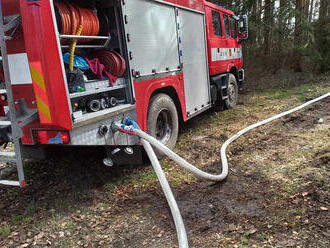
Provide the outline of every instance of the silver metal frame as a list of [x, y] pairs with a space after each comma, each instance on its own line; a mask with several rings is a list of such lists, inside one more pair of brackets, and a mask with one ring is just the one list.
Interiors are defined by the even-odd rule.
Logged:
[[[61, 45], [60, 40], [63, 39], [90, 39], [107, 40], [103, 45], [90, 45], [78, 44], [75, 48], [107, 48], [111, 40], [111, 35], [105, 36], [87, 36], [67, 35], [63, 35], [59, 34], [58, 29], [56, 22], [55, 12], [54, 7], [54, 0], [49, 0], [51, 8], [52, 13], [52, 17], [55, 30], [57, 43], [59, 51], [59, 54], [61, 54], [63, 48], [70, 48], [70, 45]], [[74, 98], [85, 95], [90, 94], [86, 92], [80, 93], [74, 93], [70, 94], [68, 88], [67, 79], [65, 75], [65, 71], [64, 64], [62, 56], [60, 56], [61, 63], [67, 96], [70, 112], [71, 116], [72, 116], [73, 112], [71, 103], [71, 99]], [[106, 92], [121, 89], [127, 88], [130, 86], [126, 84], [125, 86], [122, 85], [111, 88], [109, 86], [108, 90], [99, 90], [95, 93]], [[72, 117], [71, 117], [73, 125], [74, 130], [77, 126], [77, 122], [76, 124]], [[135, 106], [136, 105], [125, 104], [126, 107]], [[131, 77], [130, 72], [128, 72], [128, 76], [131, 81]], [[132, 102], [132, 97], [129, 97], [130, 102]], [[118, 14], [115, 8], [116, 14], [116, 20]], [[112, 112], [109, 108], [107, 112]], [[97, 120], [88, 120], [94, 122]], [[131, 84], [133, 88], [133, 83], [131, 83]], [[82, 123], [79, 123], [80, 127]], [[122, 46], [121, 49], [124, 50]], [[134, 95], [134, 89], [133, 92]]]
[[[207, 74], [208, 82], [210, 82], [210, 76], [209, 72], [208, 53], [207, 41], [206, 26], [206, 16], [204, 12], [204, 19], [203, 17], [204, 23], [204, 35], [205, 45], [206, 63], [206, 69], [208, 73]], [[203, 112], [212, 107], [211, 98], [211, 90], [210, 83], [209, 84], [209, 92], [210, 104], [203, 109], [202, 109], [195, 114], [197, 115], [202, 112]], [[188, 116], [187, 115], [187, 119], [189, 119], [193, 117], [194, 115], [190, 116], [192, 117]]]
[[[207, 71], [207, 79], [209, 83], [208, 62], [208, 54], [206, 42], [207, 41], [206, 36], [206, 27], [205, 13], [201, 11], [196, 10], [181, 6], [177, 4], [173, 4], [162, 0], [155, 0], [151, 2], [154, 2], [168, 6], [172, 6], [175, 12], [176, 23], [178, 24], [179, 23], [177, 14], [179, 9], [184, 10], [191, 12], [197, 13], [203, 15], [203, 32], [204, 46], [206, 57], [205, 56], [206, 62], [206, 66], [205, 70]], [[162, 75], [169, 74], [182, 71], [182, 69], [176, 69], [174, 70], [164, 71], [153, 73], [142, 74], [135, 77], [135, 78], [137, 82], [145, 79], [146, 78], [154, 77], [158, 75]], [[211, 106], [211, 101], [209, 101], [209, 102], [205, 104], [195, 112], [189, 115], [188, 118], [189, 119], [206, 110], [210, 108]], [[179, 38], [179, 31], [177, 26], [177, 30], [178, 44], [180, 43]], [[122, 6], [125, 10], [125, 1], [121, 1]], [[210, 87], [208, 87], [208, 95], [210, 99]], [[182, 63], [182, 59], [180, 55], [179, 58], [179, 62]], [[180, 46], [179, 44], [178, 50], [178, 54], [180, 54]], [[127, 36], [127, 32], [125, 29], [125, 33]], [[131, 76], [133, 80], [133, 76], [131, 75]], [[150, 1], [152, 0], [148, 0], [146, 1]], [[125, 19], [122, 20], [125, 21]]]
[[[60, 55], [62, 54], [62, 52], [59, 35], [58, 28], [56, 23], [56, 19], [54, 5], [53, 0], [49, 0], [50, 2], [51, 12], [52, 14], [53, 24], [55, 32], [55, 38], [57, 43], [58, 51]], [[62, 76], [64, 81], [66, 92], [68, 105], [70, 112], [70, 117], [72, 114], [72, 107], [69, 95], [69, 90], [66, 76], [65, 75], [65, 68], [63, 58], [61, 55], [60, 58], [62, 70]], [[72, 118], [71, 121], [72, 123]]]
[[[14, 28], [13, 24], [7, 23], [9, 24], [4, 24], [4, 20], [2, 10], [2, 1], [0, 0], [0, 42], [2, 58], [3, 68], [4, 73], [5, 77], [6, 89], [9, 110], [11, 114], [10, 115], [10, 119], [12, 130], [12, 139], [15, 149], [15, 153], [9, 152], [11, 153], [1, 153], [0, 160], [4, 160], [9, 159], [16, 162], [18, 177], [19, 181], [15, 181], [1, 180], [0, 178], [0, 184], [12, 186], [24, 186], [25, 182], [24, 172], [23, 165], [23, 160], [20, 147], [21, 146], [20, 139], [22, 136], [22, 131], [18, 124], [17, 125], [16, 109], [13, 97], [11, 83], [11, 79], [9, 69], [7, 49], [6, 40], [9, 40], [5, 33], [8, 27]], [[17, 19], [18, 18], [14, 18], [15, 24]]]
[[126, 92], [126, 96], [129, 100], [130, 103], [135, 104], [135, 97], [134, 84], [131, 73], [130, 65], [128, 61], [129, 61], [129, 57], [126, 40], [124, 36], [125, 36], [125, 32], [124, 23], [125, 23], [122, 11], [122, 6], [120, 3], [118, 6], [114, 6], [116, 23], [117, 26], [121, 28], [118, 29], [118, 37], [120, 49], [124, 56], [125, 56], [127, 63], [126, 62], [127, 68], [127, 77], [129, 81], [128, 82], [128, 89]]
[[60, 39], [96, 39], [105, 40], [109, 39], [109, 36], [86, 36], [80, 35], [82, 36], [76, 35], [59, 35]]
[[8, 23], [4, 25], [4, 31], [6, 32], [12, 29], [13, 28], [17, 29], [18, 26], [21, 22], [21, 16], [19, 15], [12, 15], [14, 16], [9, 16], [4, 18], [4, 21]]
[[117, 85], [119, 86], [114, 86], [110, 87], [102, 88], [89, 91], [79, 92], [74, 93], [70, 94], [70, 99], [76, 98], [93, 94], [96, 94], [104, 92], [108, 92], [120, 89], [127, 88], [127, 85]]
[[[128, 52], [133, 52], [133, 59], [128, 60], [132, 70], [137, 71], [136, 76], [130, 75], [135, 78], [135, 79], [152, 75], [180, 71], [180, 62], [178, 54], [178, 49], [173, 49], [178, 46], [178, 41], [171, 40], [172, 36], [169, 34], [177, 32], [175, 28], [176, 22], [170, 17], [175, 16], [174, 5], [168, 3], [163, 1], [136, 0], [131, 2], [121, 1], [123, 16], [123, 21], [125, 25], [125, 34]], [[162, 16], [168, 19], [154, 19], [152, 25], [150, 21], [152, 19], [147, 14], [147, 13], [155, 15], [160, 14], [156, 11], [161, 11]], [[147, 11], [145, 15], [144, 15], [139, 18], [138, 11]], [[145, 10], [146, 6], [152, 7], [156, 8], [152, 10]], [[145, 41], [141, 34], [145, 34], [148, 38]], [[155, 25], [161, 25], [161, 29], [155, 29]], [[164, 25], [165, 20], [172, 22]], [[163, 32], [162, 35], [156, 35], [157, 32]], [[156, 59], [156, 53], [162, 58]], [[150, 42], [151, 46], [146, 45], [146, 42]], [[142, 27], [145, 27], [145, 30], [138, 30]], [[128, 41], [128, 35], [133, 37]], [[158, 65], [157, 61], [162, 61], [162, 63]], [[128, 17], [128, 24], [125, 18], [125, 16]], [[135, 27], [129, 25], [130, 21]], [[174, 59], [174, 55], [175, 53], [178, 57]], [[132, 15], [134, 15], [135, 20], [132, 20]], [[141, 3], [145, 4], [143, 9]], [[140, 61], [143, 56], [144, 61]], [[134, 9], [136, 8], [140, 8], [140, 10]], [[172, 57], [168, 55], [172, 53]], [[167, 55], [163, 53], [166, 51]], [[148, 51], [146, 54], [143, 52]]]
[[[93, 146], [106, 146], [129, 145], [136, 145], [139, 143], [139, 139], [135, 136], [130, 135], [117, 132], [113, 132], [111, 126], [114, 121], [118, 121], [121, 122], [125, 117], [129, 117], [134, 120], [136, 120], [136, 109], [134, 105], [120, 105], [113, 108], [113, 111], [109, 112], [108, 110], [100, 111], [95, 113], [91, 113], [91, 115], [96, 115], [91, 119], [81, 120], [76, 123], [74, 129], [70, 133], [70, 138], [72, 145], [79, 146], [84, 146], [88, 145]], [[101, 126], [105, 126], [109, 129], [104, 136], [99, 135], [99, 130]]]
[[179, 71], [175, 71], [168, 73], [169, 72], [163, 73], [158, 73], [146, 76], [140, 77], [135, 79], [136, 82], [146, 81], [151, 80], [158, 79], [162, 78], [166, 76], [172, 76], [181, 75], [182, 73], [180, 69]]
[[[59, 35], [59, 38], [62, 39], [85, 39], [102, 40], [106, 40], [104, 44], [102, 45], [90, 45], [78, 44], [77, 43], [76, 48], [105, 48], [109, 45], [111, 38], [110, 33], [109, 36], [87, 36], [69, 35]], [[61, 48], [70, 48], [70, 45], [61, 45]]]
[[[134, 102], [135, 104], [135, 93], [134, 80], [133, 76], [131, 72], [131, 68], [129, 54], [129, 50], [127, 44], [127, 38], [126, 40], [127, 34], [127, 30], [125, 29], [125, 25], [124, 8], [125, 3], [124, 1], [120, 1], [120, 13], [116, 13], [116, 19], [119, 23], [119, 19], [123, 23], [121, 33], [121, 35], [119, 35], [120, 41], [119, 41], [120, 43], [125, 45], [125, 49], [124, 49], [127, 56], [127, 62], [128, 76], [130, 80], [131, 84], [131, 94], [133, 98], [131, 102]], [[122, 38], [122, 42], [121, 41]]]
[[182, 70], [180, 69], [173, 69], [175, 70], [162, 71], [158, 71], [154, 73], [142, 74], [141, 74], [136, 78], [145, 77], [151, 76], [155, 75], [160, 74], [165, 74], [174, 73]]
[[[203, 33], [201, 38], [203, 42], [200, 47], [204, 51], [205, 57], [205, 71], [203, 70], [205, 74], [205, 81], [199, 83], [201, 84], [205, 84], [205, 91], [203, 88], [203, 92], [208, 95], [203, 95], [207, 98], [207, 102], [199, 102], [195, 99], [190, 99], [190, 105], [192, 102], [194, 103], [193, 110], [188, 108], [188, 99], [186, 94], [186, 104], [187, 118], [189, 119], [206, 110], [211, 107], [210, 90], [208, 66], [208, 58], [207, 47], [206, 32], [205, 28], [206, 26], [205, 17], [205, 13], [190, 11], [186, 9], [176, 9], [176, 17], [178, 26], [177, 28], [179, 43], [180, 62], [183, 63], [183, 67], [185, 86], [186, 91], [189, 86], [188, 82], [190, 73], [185, 79], [187, 71], [186, 72], [187, 66], [185, 63], [184, 56], [191, 50], [185, 50], [185, 42], [183, 36], [182, 29], [185, 29], [185, 26], [184, 26], [179, 13], [190, 13], [190, 16], [195, 16], [200, 15], [202, 18], [201, 28]], [[183, 54], [180, 54], [182, 50]], [[204, 59], [204, 56], [200, 57]], [[198, 67], [199, 68], [202, 70], [202, 68]], [[190, 80], [192, 83], [191, 77]], [[193, 91], [196, 92], [196, 90]]]
[[[160, 0], [153, 0], [153, 2], [157, 2], [168, 5], [178, 8], [194, 12], [202, 14], [204, 14], [204, 12], [197, 10], [186, 7], [176, 4], [175, 4], [168, 2]], [[152, 0], [148, 0], [150, 1]]]

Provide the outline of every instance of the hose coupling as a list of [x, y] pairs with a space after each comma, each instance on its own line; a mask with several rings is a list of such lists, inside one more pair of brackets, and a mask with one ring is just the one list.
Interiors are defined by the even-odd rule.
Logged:
[[123, 128], [122, 127], [123, 124], [119, 121], [115, 121], [113, 122], [112, 122], [110, 127], [113, 132], [121, 131], [119, 130]]

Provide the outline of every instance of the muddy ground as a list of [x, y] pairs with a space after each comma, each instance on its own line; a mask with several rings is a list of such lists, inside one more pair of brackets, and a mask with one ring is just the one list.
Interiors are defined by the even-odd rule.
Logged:
[[[249, 133], [232, 144], [228, 151], [230, 170], [228, 179], [220, 183], [212, 183], [195, 178], [181, 170], [177, 165], [166, 159], [161, 162], [173, 189], [186, 226], [191, 247], [330, 247], [330, 105], [329, 98], [306, 109]], [[89, 149], [82, 151], [69, 151], [54, 153], [49, 160], [25, 165], [29, 186], [24, 189], [0, 187], [0, 247], [178, 247], [173, 221], [165, 199], [150, 165], [104, 168], [100, 162], [104, 155], [100, 151]], [[322, 94], [330, 91], [330, 77], [323, 76], [307, 82], [285, 85], [281, 83], [269, 89], [251, 86], [252, 82], [242, 91], [239, 105], [233, 110], [218, 112], [211, 110], [183, 125], [175, 151], [204, 170], [219, 174], [221, 163], [219, 156], [220, 147], [226, 139], [247, 125], [266, 118]]]

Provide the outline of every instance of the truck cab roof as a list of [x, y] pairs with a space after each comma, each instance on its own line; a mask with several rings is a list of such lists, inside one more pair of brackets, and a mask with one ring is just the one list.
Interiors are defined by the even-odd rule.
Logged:
[[236, 14], [232, 11], [217, 5], [212, 3], [208, 1], [204, 1], [205, 6], [207, 6], [220, 11], [225, 13], [229, 15], [234, 15]]

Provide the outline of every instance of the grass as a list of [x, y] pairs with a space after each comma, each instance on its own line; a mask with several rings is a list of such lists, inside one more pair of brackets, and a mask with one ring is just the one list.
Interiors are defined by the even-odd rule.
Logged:
[[263, 233], [259, 233], [256, 235], [256, 239], [259, 241], [263, 241], [267, 240], [267, 234]]
[[293, 90], [272, 90], [268, 92], [267, 93], [266, 99], [276, 100], [285, 99], [289, 98], [293, 94]]
[[306, 96], [302, 94], [298, 94], [300, 95], [297, 95], [297, 99], [301, 102], [305, 102], [306, 100]]
[[133, 176], [129, 177], [129, 181], [128, 179], [129, 184], [132, 184], [136, 186], [137, 187], [147, 187], [152, 185], [157, 182], [157, 176], [153, 169], [151, 168], [146, 169], [143, 173], [134, 174]]
[[9, 225], [7, 224], [5, 225], [0, 227], [0, 236], [4, 238], [8, 237], [8, 235], [9, 237], [11, 233], [11, 229]]
[[16, 215], [12, 217], [12, 223], [15, 225], [26, 223], [29, 223], [33, 222], [33, 218], [32, 216], [24, 215]]
[[[253, 202], [258, 202], [258, 195], [265, 194], [262, 202], [266, 217], [251, 217], [250, 212], [243, 209], [234, 214], [233, 219], [226, 219], [224, 226], [230, 223], [243, 226], [254, 225], [258, 232], [249, 235], [245, 232], [227, 232], [215, 241], [225, 247], [277, 247], [273, 242], [277, 241], [276, 234], [291, 233], [290, 228], [303, 229], [302, 219], [296, 216], [307, 216], [308, 209], [298, 204], [293, 205], [291, 196], [305, 192], [304, 183], [309, 182], [317, 187], [322, 187], [329, 183], [326, 168], [320, 168], [310, 162], [314, 160], [321, 160], [325, 150], [324, 137], [330, 137], [330, 129], [316, 131], [312, 133], [306, 131], [296, 132], [293, 124], [285, 126], [279, 121], [252, 132], [238, 140], [228, 149], [229, 153], [237, 150], [237, 154], [230, 154], [229, 163], [237, 173], [230, 172], [230, 177], [214, 194], [223, 194], [222, 188], [231, 187], [229, 201], [234, 201], [238, 204], [247, 202], [251, 196]], [[144, 241], [163, 230], [171, 235], [171, 239], [176, 242], [174, 228], [168, 211], [162, 213], [166, 218], [150, 213], [150, 209], [159, 208], [151, 202], [136, 199], [129, 194], [143, 192], [145, 196], [154, 199], [154, 189], [160, 192], [158, 180], [153, 168], [149, 166], [139, 168], [108, 182], [101, 187], [93, 185], [86, 191], [73, 192], [72, 198], [62, 197], [50, 202], [51, 206], [43, 209], [44, 200], [32, 202], [26, 206], [24, 214], [12, 215], [0, 229], [0, 235], [4, 244], [12, 232], [26, 231], [18, 229], [27, 226], [33, 233], [46, 232], [52, 234], [59, 240], [59, 231], [72, 234], [58, 243], [56, 247], [73, 247], [87, 235], [91, 239], [84, 241], [90, 247], [97, 245], [94, 241], [106, 234], [115, 240], [124, 237], [128, 240], [138, 233]], [[330, 91], [330, 84], [305, 84], [301, 86], [273, 90], [259, 90], [243, 96], [243, 103], [232, 110], [221, 112], [207, 112], [189, 121], [181, 132], [175, 151], [202, 169], [219, 170], [213, 163], [219, 161], [220, 139], [224, 140], [225, 136], [229, 137], [245, 126], [280, 112], [316, 96]], [[196, 183], [201, 181], [180, 168], [168, 159], [163, 159], [161, 165], [174, 191], [180, 191], [182, 186], [196, 190]], [[208, 211], [208, 205], [196, 213], [184, 212], [187, 221], [188, 231], [196, 232], [203, 239], [194, 247], [204, 247], [205, 242], [215, 244], [212, 240], [212, 231], [219, 231], [222, 227], [211, 229], [204, 233], [200, 233], [192, 220], [187, 220], [195, 214], [202, 219], [204, 213]], [[94, 228], [87, 224], [104, 215], [106, 225]], [[312, 143], [314, 148], [304, 150], [299, 149], [299, 144]], [[82, 214], [87, 217], [82, 221], [77, 223], [71, 216]], [[82, 205], [80, 201], [84, 196], [88, 196], [88, 204]], [[211, 189], [217, 186], [205, 186], [201, 183], [200, 190]], [[111, 243], [105, 247], [120, 247], [120, 244]], [[51, 199], [54, 192], [46, 192]], [[197, 141], [196, 136], [206, 136]], [[200, 198], [202, 202], [206, 196], [201, 194]], [[225, 202], [220, 211], [225, 211]], [[245, 193], [251, 191], [252, 196]], [[235, 187], [242, 188], [240, 192]], [[267, 224], [273, 227], [267, 229]], [[194, 234], [189, 237], [194, 240]], [[196, 209], [200, 207], [196, 202]], [[55, 210], [50, 212], [49, 207]], [[7, 216], [4, 212], [1, 216]]]
[[315, 84], [310, 83], [306, 83], [295, 87], [287, 87], [280, 89], [273, 89], [269, 90], [265, 89], [261, 90], [257, 90], [254, 92], [258, 97], [259, 103], [256, 104], [256, 106], [263, 106], [265, 103], [265, 99], [266, 101], [273, 100], [283, 100], [288, 99], [294, 97], [300, 102], [304, 102], [309, 99], [314, 98], [319, 95], [323, 93], [329, 92], [330, 87], [327, 84], [325, 88], [324, 86], [325, 85], [313, 83]]
[[240, 242], [241, 240], [242, 245], [248, 245], [249, 243], [249, 238], [246, 236], [244, 235], [242, 236]]

